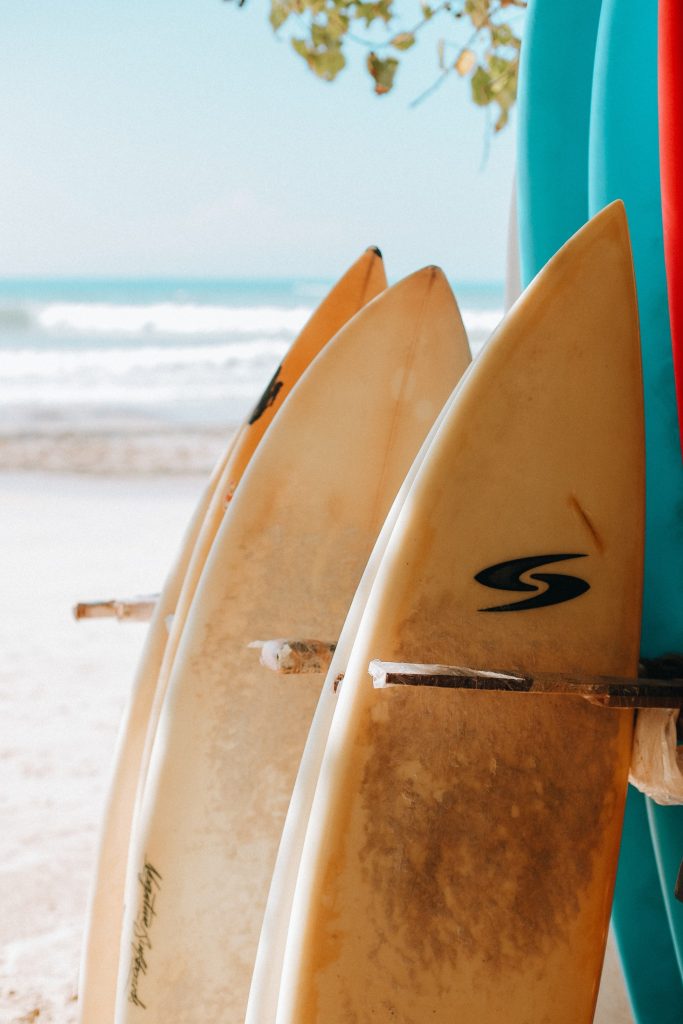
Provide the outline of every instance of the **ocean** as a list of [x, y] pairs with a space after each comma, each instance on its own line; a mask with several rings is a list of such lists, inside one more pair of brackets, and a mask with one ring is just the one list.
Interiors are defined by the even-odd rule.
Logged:
[[[47, 436], [132, 435], [140, 431], [230, 430], [242, 420], [262, 391], [294, 337], [333, 282], [317, 280], [30, 280], [0, 280], [0, 441]], [[453, 284], [474, 351], [478, 350], [502, 316], [503, 286], [499, 283]]]

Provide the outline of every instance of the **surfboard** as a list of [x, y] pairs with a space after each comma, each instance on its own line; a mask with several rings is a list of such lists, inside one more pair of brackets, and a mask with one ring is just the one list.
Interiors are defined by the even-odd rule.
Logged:
[[681, 255], [683, 244], [683, 71], [680, 56], [683, 33], [683, 8], [677, 0], [659, 0], [658, 57], [658, 91], [659, 139], [662, 212], [669, 307], [673, 349], [679, 425], [679, 432], [683, 438], [683, 262]]
[[[610, 14], [607, 6], [599, 24], [601, 2], [594, 0], [580, 9], [546, 0], [535, 0], [530, 9], [520, 69], [520, 111], [518, 149], [520, 187], [520, 235], [525, 284], [540, 270], [544, 259], [561, 246], [589, 215], [589, 142], [593, 176], [603, 154], [606, 109], [613, 117], [624, 118], [620, 87], [614, 87], [608, 109], [603, 103], [604, 81], [614, 63], [610, 51]], [[641, 1022], [679, 1019], [681, 1010], [676, 962], [669, 938], [663, 901], [658, 890], [656, 861], [645, 820], [644, 799], [632, 788], [629, 794], [614, 902], [614, 930], [635, 1016]], [[597, 196], [592, 209], [598, 211], [607, 201], [623, 195], [619, 188]], [[636, 32], [639, 19], [630, 10], [628, 15]], [[643, 58], [632, 53], [632, 58], [640, 69]], [[595, 71], [595, 100], [590, 89]], [[630, 87], [638, 88], [637, 76], [633, 76]]]
[[419, 468], [453, 399], [452, 395], [439, 415], [411, 466], [385, 521], [354, 596], [332, 659], [307, 737], [286, 817], [271, 881], [251, 982], [245, 1024], [271, 1024], [275, 1019], [289, 922], [302, 849], [321, 765], [337, 701], [337, 690], [340, 678], [345, 674], [353, 645], [372, 586], [401, 509]]
[[517, 188], [522, 283], [526, 285], [555, 253], [588, 219], [588, 147], [592, 75], [601, 0], [585, 0], [580, 5], [559, 3], [554, 0], [532, 0], [527, 13], [523, 45], [520, 57], [520, 80], [518, 93]]
[[[682, 189], [683, 159], [683, 78], [680, 55], [683, 26], [683, 11], [680, 4], [662, 0], [659, 5], [658, 44], [658, 93], [660, 170], [663, 234], [674, 373], [679, 427], [679, 450], [683, 429], [683, 265], [681, 259], [681, 244], [683, 240], [683, 193]], [[650, 800], [648, 810], [661, 881], [680, 968], [683, 974], [683, 905], [674, 898], [672, 884], [680, 869], [683, 846], [683, 807], [664, 807]], [[677, 635], [677, 650], [681, 650], [683, 635], [680, 631]]]
[[643, 513], [643, 439], [637, 313], [624, 210], [616, 204], [596, 218], [567, 244], [528, 288], [472, 366], [418, 471], [382, 560], [340, 688], [304, 847], [287, 944], [277, 1024], [379, 1020], [462, 1022], [552, 1020], [554, 1024], [581, 1024], [592, 1019], [606, 938], [630, 755], [633, 713], [596, 708], [578, 698], [403, 687], [374, 690], [367, 673], [370, 659], [533, 671], [636, 672], [638, 659]]
[[116, 1021], [191, 1022], [221, 1017], [225, 1021], [242, 1020], [272, 866], [299, 760], [322, 681], [318, 673], [283, 685], [261, 666], [247, 643], [280, 635], [284, 626], [301, 636], [337, 636], [382, 522], [421, 443], [469, 359], [461, 318], [443, 273], [429, 267], [386, 291], [354, 318], [319, 355], [296, 385], [249, 464], [209, 555], [178, 650], [158, 728], [128, 875]]
[[[683, 489], [683, 469], [679, 441], [663, 247], [658, 148], [657, 79], [657, 7], [650, 4], [636, 12], [630, 0], [604, 0], [600, 19], [593, 86], [589, 162], [589, 200], [594, 211], [615, 197], [624, 200], [631, 233], [640, 317], [645, 405], [647, 502], [642, 637], [642, 656], [653, 657], [683, 648], [683, 602], [679, 583], [683, 575], [683, 546], [679, 523]], [[648, 881], [647, 889], [631, 875], [618, 878], [615, 914], [618, 941], [634, 1011], [640, 1023], [683, 1020], [683, 987], [668, 933], [667, 913], [677, 932], [683, 917], [683, 907], [672, 900], [675, 877], [670, 864], [661, 882], [666, 914], [656, 893], [656, 873], [642, 826], [645, 811], [658, 820], [652, 830], [657, 852], [659, 827], [677, 832], [679, 852], [683, 845], [683, 811], [678, 808], [656, 809], [651, 802], [633, 791], [629, 799], [640, 805], [627, 819], [623, 848], [635, 843], [636, 849], [626, 855]], [[647, 903], [641, 900], [648, 890], [651, 895]]]
[[[136, 794], [144, 778], [165, 688], [198, 580], [229, 500], [263, 434], [305, 368], [327, 342], [359, 310], [387, 286], [381, 253], [374, 247], [367, 250], [343, 275], [304, 326], [254, 409], [219, 459], [180, 545], [179, 552], [162, 589], [150, 626], [121, 726], [101, 832], [88, 912], [79, 986], [80, 1021], [84, 1024], [99, 1024], [113, 1020], [118, 960], [116, 951], [122, 926], [124, 882]], [[170, 632], [167, 625], [168, 616], [173, 616]]]

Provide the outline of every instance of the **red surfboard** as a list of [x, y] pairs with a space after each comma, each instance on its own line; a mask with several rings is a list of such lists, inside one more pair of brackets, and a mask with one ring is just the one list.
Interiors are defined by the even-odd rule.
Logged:
[[683, 447], [683, 63], [681, 59], [683, 38], [683, 2], [679, 0], [659, 0], [659, 54], [658, 58], [660, 167], [665, 256], [676, 389], [681, 442]]

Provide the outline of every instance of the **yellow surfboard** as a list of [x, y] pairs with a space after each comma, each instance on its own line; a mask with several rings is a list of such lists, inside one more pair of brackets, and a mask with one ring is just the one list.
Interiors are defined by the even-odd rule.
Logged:
[[285, 626], [300, 635], [337, 636], [382, 522], [421, 443], [469, 359], [466, 335], [450, 289], [441, 271], [429, 267], [381, 294], [340, 331], [302, 376], [253, 457], [219, 529], [197, 590], [173, 668], [159, 724], [129, 869], [116, 1020], [187, 1024], [206, 1020], [241, 1021], [270, 877], [294, 777], [323, 677], [314, 675], [284, 687], [259, 662], [249, 642], [279, 635]]
[[[136, 797], [142, 785], [167, 681], [197, 583], [228, 502], [266, 429], [290, 391], [314, 357], [348, 320], [387, 286], [382, 258], [378, 249], [370, 248], [350, 267], [306, 323], [246, 423], [238, 431], [218, 463], [191, 519], [156, 606], [121, 727], [103, 822], [87, 920], [79, 988], [79, 1008], [81, 1024], [106, 1024], [113, 1021], [118, 959], [118, 943], [122, 925], [124, 880]], [[173, 616], [170, 633], [166, 623]]]
[[520, 298], [462, 383], [403, 505], [376, 578], [343, 680], [321, 770], [300, 866], [283, 970], [276, 1024], [331, 1024], [376, 1020], [415, 1024], [586, 1023], [592, 1020], [606, 941], [631, 749], [633, 712], [595, 707], [579, 697], [474, 692], [418, 686], [373, 687], [368, 671], [370, 659], [452, 665], [497, 670], [637, 674], [643, 546], [643, 422], [637, 313], [627, 228], [622, 204], [614, 203], [580, 231], [551, 261]]

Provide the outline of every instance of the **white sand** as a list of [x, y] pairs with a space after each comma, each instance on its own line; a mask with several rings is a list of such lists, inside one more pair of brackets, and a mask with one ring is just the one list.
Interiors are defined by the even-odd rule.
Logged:
[[0, 543], [4, 558], [0, 601], [0, 757], [2, 763], [0, 849], [0, 1021], [69, 1024], [76, 1019], [75, 994], [84, 912], [95, 842], [118, 723], [146, 626], [108, 621], [74, 622], [70, 608], [77, 599], [130, 595], [158, 589], [203, 482], [203, 477], [116, 479], [26, 473], [0, 475]]
[[[204, 477], [82, 476], [53, 473], [0, 473], [0, 543], [4, 558], [0, 593], [0, 757], [2, 762], [0, 848], [0, 1023], [72, 1024], [76, 1019], [76, 985], [85, 907], [97, 831], [118, 723], [146, 626], [105, 621], [74, 622], [69, 609], [77, 600], [131, 595], [157, 591], [203, 484]], [[617, 967], [611, 954], [598, 1012], [599, 1024], [630, 1024], [631, 1020]], [[92, 453], [53, 449], [54, 469], [92, 463]], [[105, 453], [109, 468], [121, 472], [127, 464], [121, 448]], [[214, 438], [203, 461], [209, 465], [219, 442]], [[148, 470], [150, 463], [140, 456], [139, 471]]]
[[29, 470], [41, 469], [51, 472], [68, 472], [104, 475], [147, 475], [151, 474], [178, 475], [202, 473], [207, 476], [231, 434], [231, 428], [156, 429], [147, 424], [136, 429], [132, 426], [127, 429], [91, 430], [86, 433], [54, 429], [10, 436], [0, 434], [0, 471]]

